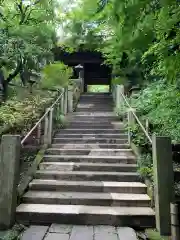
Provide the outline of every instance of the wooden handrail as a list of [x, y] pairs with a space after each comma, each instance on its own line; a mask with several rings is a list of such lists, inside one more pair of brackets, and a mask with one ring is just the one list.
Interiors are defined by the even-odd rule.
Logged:
[[133, 108], [131, 107], [123, 93], [121, 93], [122, 96], [126, 104], [129, 108], [129, 109], [132, 113], [137, 122], [141, 128], [145, 135], [148, 139], [151, 144], [152, 144], [152, 140], [148, 133], [142, 124], [137, 116], [133, 110]]
[[34, 126], [27, 134], [22, 140], [21, 143], [22, 146], [27, 139], [38, 126], [44, 119], [54, 107], [61, 99], [64, 93], [64, 88], [62, 92], [60, 95], [56, 100], [48, 109], [44, 114], [38, 121]]

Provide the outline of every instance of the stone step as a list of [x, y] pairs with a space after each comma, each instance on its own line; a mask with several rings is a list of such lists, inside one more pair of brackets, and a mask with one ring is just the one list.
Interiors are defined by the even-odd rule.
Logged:
[[100, 96], [95, 96], [92, 98], [91, 96], [91, 98], [86, 96], [82, 96], [80, 99], [80, 103], [83, 104], [87, 102], [87, 103], [92, 104], [94, 102], [98, 102], [96, 103], [102, 104], [107, 102], [108, 103], [113, 103], [112, 98], [109, 96], [106, 97], [102, 96], [98, 97]]
[[[97, 101], [90, 103], [87, 101], [83, 103], [79, 103], [77, 106], [77, 109], [81, 110], [85, 110], [83, 111], [86, 112], [89, 110], [94, 109], [92, 110], [97, 109], [104, 109], [105, 112], [112, 112], [113, 108], [114, 108], [114, 104], [111, 102], [107, 101], [103, 103], [98, 103]], [[77, 111], [78, 113], [78, 110]]]
[[126, 138], [122, 139], [124, 138], [104, 138], [106, 137], [102, 138], [85, 138], [87, 139], [83, 138], [75, 137], [71, 138], [61, 137], [56, 137], [53, 139], [53, 143], [62, 143], [66, 144], [67, 143], [71, 144], [75, 143], [80, 144], [97, 144], [95, 143], [102, 144], [126, 144], [128, 143], [128, 139]]
[[74, 112], [73, 111], [72, 116], [77, 117], [88, 117], [100, 119], [98, 118], [104, 118], [108, 119], [109, 117], [109, 119], [113, 118], [117, 118], [117, 115], [115, 113], [111, 112], [96, 112], [92, 111], [94, 112]]
[[110, 193], [108, 192], [117, 193], [126, 193], [141, 194], [145, 194], [147, 190], [147, 189], [146, 185], [140, 182], [122, 182], [92, 181], [70, 181], [50, 180], [38, 179], [34, 179], [29, 185], [29, 189], [31, 190], [46, 191], [63, 191], [67, 192], [67, 191], [88, 192], [103, 192]]
[[102, 104], [102, 103], [96, 100], [97, 101], [92, 101], [94, 102], [90, 103], [87, 101], [83, 101], [83, 103], [78, 104], [77, 107], [77, 112], [81, 111], [82, 112], [81, 110], [83, 110], [83, 112], [88, 112], [90, 110], [94, 111], [94, 109], [97, 109], [98, 110], [99, 108], [100, 112], [102, 108], [104, 112], [113, 112], [114, 106], [114, 104], [112, 102], [106, 101]]
[[107, 98], [112, 99], [112, 95], [109, 93], [85, 93], [81, 95], [81, 98], [85, 97], [94, 99], [95, 98], [103, 98], [103, 99]]
[[113, 134], [120, 133], [124, 133], [127, 131], [124, 129], [95, 129], [91, 128], [81, 129], [68, 128], [66, 129], [61, 129], [57, 134], [57, 136], [60, 136], [62, 134]]
[[[76, 124], [85, 124], [100, 125], [111, 125], [109, 124], [116, 125], [114, 124], [119, 125], [117, 124], [124, 126], [123, 123], [124, 122], [122, 122], [118, 119], [117, 119], [110, 121], [107, 119], [97, 119], [100, 121], [95, 121], [91, 119], [91, 120], [87, 118], [88, 119], [78, 119], [78, 120], [74, 118], [73, 121], [72, 121], [69, 123]], [[71, 120], [72, 115], [69, 119]]]
[[82, 93], [81, 97], [93, 97], [93, 98], [97, 96], [98, 97], [102, 97], [100, 96], [105, 97], [110, 97], [108, 98], [112, 99], [112, 94], [108, 92], [85, 92], [87, 93]]
[[81, 98], [81, 100], [78, 104], [78, 106], [83, 107], [89, 108], [87, 107], [97, 106], [93, 103], [95, 102], [99, 103], [97, 105], [107, 106], [107, 104], [111, 105], [113, 108], [114, 104], [113, 101], [109, 101], [109, 99], [105, 99], [102, 101], [101, 99], [100, 102], [98, 98], [98, 100], [95, 99], [94, 101], [92, 98], [92, 101], [89, 101], [89, 99], [84, 99], [84, 102]]
[[99, 98], [97, 97], [105, 99], [106, 98], [112, 99], [112, 95], [109, 93], [92, 93], [88, 92], [90, 93], [85, 93], [81, 95], [81, 98], [85, 97], [94, 99], [95, 98]]
[[96, 107], [96, 104], [95, 106], [94, 102], [97, 103], [97, 107], [98, 105], [107, 106], [107, 104], [111, 105], [113, 108], [114, 104], [113, 101], [109, 101], [109, 99], [104, 99], [103, 102], [100, 98], [100, 101], [96, 99], [94, 101], [92, 98], [92, 101], [89, 101], [89, 99], [83, 99], [85, 100], [80, 99], [82, 100], [78, 103], [78, 106], [82, 107], [86, 107], [86, 108], [94, 106]]
[[132, 156], [96, 156], [86, 155], [88, 156], [80, 155], [44, 155], [44, 156], [43, 160], [47, 162], [81, 162], [98, 163], [117, 163], [134, 164], [136, 161], [136, 157], [132, 155]]
[[65, 155], [100, 155], [117, 156], [132, 156], [132, 154], [133, 154], [131, 149], [109, 149], [95, 148], [97, 149], [92, 148], [86, 149], [88, 148], [78, 148], [74, 149], [76, 148], [69, 149], [71, 148], [64, 149], [54, 148], [50, 148], [46, 150], [46, 154]]
[[108, 139], [106, 138], [114, 139], [112, 138], [119, 139], [128, 139], [128, 135], [127, 134], [115, 133], [111, 134], [113, 133], [108, 134], [108, 133], [91, 134], [79, 133], [80, 134], [76, 133], [65, 133], [67, 134], [60, 133], [62, 134], [57, 134], [56, 133], [55, 138], [81, 138], [85, 140], [92, 139], [100, 138], [104, 138]]
[[[112, 107], [111, 110], [111, 112], [114, 106], [114, 103], [112, 101], [106, 100], [98, 102], [96, 101], [98, 100], [92, 101], [94, 100], [90, 101], [86, 100], [85, 101], [81, 101], [78, 103], [78, 107], [82, 108], [86, 108], [87, 109], [91, 107], [103, 106], [106, 107], [110, 106]], [[94, 104], [94, 102], [96, 103], [98, 104]]]
[[119, 172], [136, 172], [137, 170], [137, 165], [135, 164], [130, 164], [104, 163], [93, 163], [83, 162], [79, 163], [71, 162], [44, 162], [39, 165], [40, 170], [47, 170], [66, 171], [107, 171], [114, 172], [112, 171]]
[[43, 204], [53, 204], [76, 205], [107, 206], [114, 206], [145, 207], [149, 207], [150, 205], [150, 199], [148, 195], [146, 194], [135, 194], [113, 193], [96, 193], [86, 192], [86, 194], [83, 193], [85, 192], [64, 192], [50, 191], [52, 192], [46, 191], [29, 191], [23, 195], [22, 202], [25, 203], [29, 203], [36, 204], [34, 203]]
[[124, 130], [124, 125], [122, 124], [106, 124], [98, 123], [94, 124], [89, 122], [90, 123], [82, 122], [75, 122], [77, 123], [71, 122], [73, 123], [69, 123], [68, 126], [69, 128], [78, 129], [86, 129], [84, 128], [88, 129], [87, 128], [93, 129], [91, 128], [96, 129], [120, 129]]
[[75, 121], [79, 120], [84, 121], [101, 122], [106, 122], [104, 121], [108, 122], [115, 121], [120, 121], [120, 118], [117, 116], [99, 116], [83, 115], [72, 115], [71, 118], [72, 121], [77, 120]]
[[61, 143], [62, 144], [55, 143], [57, 144], [52, 144], [51, 146], [52, 148], [63, 149], [100, 149], [98, 148], [103, 149], [129, 149], [130, 147], [130, 145], [128, 144], [107, 144], [95, 143], [91, 144], [93, 143], [73, 143], [75, 144], [69, 143], [63, 143], [65, 144]]
[[104, 206], [95, 206], [73, 205], [57, 205], [35, 204], [22, 204], [17, 207], [16, 216], [16, 222], [26, 225], [39, 224], [49, 224], [53, 223], [87, 225], [101, 225], [124, 226], [129, 226], [135, 228], [155, 228], [155, 219], [154, 212], [151, 208], [147, 207], [126, 207]]
[[82, 181], [113, 181], [132, 182], [136, 182], [140, 181], [140, 177], [138, 173], [134, 172], [107, 172], [100, 171], [102, 172], [94, 171], [63, 171], [43, 170], [38, 170], [36, 173], [35, 177], [38, 179], [48, 179], [63, 180]]
[[100, 106], [96, 107], [91, 107], [87, 109], [86, 107], [84, 108], [77, 107], [76, 112], [82, 113], [86, 111], [87, 112], [100, 112], [111, 111], [113, 109], [110, 105], [110, 107], [103, 106]]
[[74, 112], [73, 111], [72, 116], [86, 116], [90, 117], [88, 116], [93, 117], [117, 117], [116, 113], [112, 112], [114, 111], [110, 111], [108, 112], [109, 111], [101, 112], [93, 112], [95, 111], [89, 112], [90, 111], [86, 112], [87, 111], [81, 112], [76, 112], [78, 111]]

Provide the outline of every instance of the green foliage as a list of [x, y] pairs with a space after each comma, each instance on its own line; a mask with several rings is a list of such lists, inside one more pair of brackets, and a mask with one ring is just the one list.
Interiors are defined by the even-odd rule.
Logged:
[[140, 155], [137, 162], [138, 164], [138, 171], [140, 175], [143, 179], [147, 178], [151, 180], [152, 183], [153, 181], [153, 167], [152, 152], [152, 148], [150, 143], [149, 142], [149, 141], [138, 124], [135, 124], [129, 127], [129, 129], [131, 134], [132, 142], [137, 146], [140, 151]]
[[53, 100], [57, 93], [48, 91], [36, 90], [33, 95], [26, 91], [26, 97], [23, 98], [23, 102], [21, 97], [17, 96], [14, 97], [6, 102], [4, 105], [0, 106], [0, 135], [7, 132], [24, 134], [24, 133], [28, 131], [31, 127], [37, 120], [38, 119]]
[[[145, 119], [148, 119], [150, 124], [149, 135], [151, 136], [152, 133], [162, 136], [170, 136], [173, 142], [180, 142], [180, 129], [179, 125], [180, 119], [180, 112], [179, 108], [180, 100], [179, 86], [172, 84], [168, 84], [164, 81], [160, 81], [149, 84], [146, 88], [142, 89], [136, 97], [131, 97], [130, 101], [132, 106], [136, 109], [139, 119], [143, 124]], [[142, 177], [152, 177], [152, 157], [151, 155], [152, 151], [151, 146], [148, 142], [146, 137], [138, 125], [133, 125], [135, 126], [131, 126], [131, 131], [132, 137], [134, 144], [140, 148], [142, 155], [138, 162], [139, 168], [140, 173]]]
[[135, 99], [136, 98], [131, 98], [131, 103], [138, 111], [139, 115], [142, 120], [146, 118], [149, 119], [151, 126], [151, 131], [156, 133], [160, 135], [170, 136], [174, 142], [180, 142], [180, 129], [179, 125], [180, 119], [180, 111], [179, 107], [180, 101], [180, 94], [179, 89], [177, 86], [170, 84], [167, 85], [165, 82], [161, 81], [159, 82], [153, 83], [139, 93], [139, 97]]
[[149, 240], [170, 240], [170, 238], [168, 237], [162, 236], [164, 237], [160, 236], [160, 235], [159, 231], [158, 233], [156, 229], [146, 229], [146, 235], [147, 235]]
[[34, 73], [39, 73], [42, 67], [53, 60], [52, 48], [56, 42], [56, 34], [55, 30], [57, 22], [57, 18], [55, 13], [55, 9], [57, 6], [57, 0], [43, 0], [45, 1], [37, 0], [38, 1], [32, 0], [29, 1], [17, 0], [18, 1], [11, 0], [7, 1], [2, 1], [0, 5], [0, 72], [1, 70], [0, 82], [5, 101], [8, 93], [7, 88], [10, 82], [17, 77], [17, 79], [21, 79], [22, 84], [25, 85], [29, 83], [33, 86], [32, 82], [38, 80]]
[[42, 75], [43, 73], [43, 77], [41, 81], [41, 86], [48, 89], [49, 88], [53, 89], [54, 88], [58, 88], [62, 86], [68, 85], [70, 77], [71, 77], [73, 72], [72, 68], [71, 68], [60, 62], [55, 62], [55, 63], [47, 65], [43, 70]]
[[140, 175], [143, 179], [147, 178], [151, 180], [152, 183], [153, 181], [153, 163], [151, 154], [150, 153], [148, 154], [144, 154], [140, 156], [140, 159], [139, 157], [137, 164], [138, 162], [138, 171]]
[[26, 228], [25, 226], [21, 225], [15, 225], [12, 227], [13, 228], [7, 231], [4, 231], [4, 232], [3, 236], [0, 236], [0, 239], [3, 240], [19, 240], [21, 239], [21, 235], [22, 233]]
[[67, 12], [64, 16], [65, 23], [67, 20], [67, 28], [65, 27], [67, 33], [70, 33], [66, 43], [77, 48], [83, 45], [90, 49], [94, 49], [102, 52], [106, 60], [105, 62], [113, 67], [113, 72], [117, 75], [126, 77], [132, 82], [137, 84], [154, 79], [162, 78], [169, 83], [174, 83], [179, 81], [180, 56], [180, 6], [178, 0], [165, 1], [167, 0], [157, 1], [142, 0], [130, 1], [125, 1], [113, 0], [109, 1], [103, 0], [82, 0], [78, 5]]

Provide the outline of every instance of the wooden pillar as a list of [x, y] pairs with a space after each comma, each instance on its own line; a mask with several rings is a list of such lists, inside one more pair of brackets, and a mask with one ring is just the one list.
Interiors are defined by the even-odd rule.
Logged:
[[[49, 115], [48, 113], [45, 117], [44, 133], [44, 144], [48, 144], [48, 138], [49, 124]], [[48, 111], [48, 109], [45, 110]]]
[[145, 123], [145, 127], [148, 134], [149, 132], [149, 121], [150, 120], [146, 119]]
[[154, 177], [154, 191], [155, 201], [156, 223], [156, 227], [162, 236], [170, 236], [171, 232], [170, 208], [170, 204], [174, 199], [174, 184], [173, 169], [172, 152], [171, 139], [168, 137], [161, 137], [157, 136], [154, 134], [152, 138], [153, 161]]
[[14, 223], [15, 221], [15, 216], [17, 204], [17, 188], [19, 180], [20, 172], [19, 170], [20, 166], [20, 157], [21, 139], [19, 135], [5, 135], [1, 137], [3, 138], [2, 139], [0, 151], [0, 229], [3, 230], [9, 229]]
[[109, 93], [112, 93], [112, 84], [110, 82], [109, 87]]
[[61, 106], [61, 114], [64, 114], [64, 92], [65, 90], [63, 88], [63, 94], [61, 98], [61, 104], [60, 102]]
[[87, 84], [84, 83], [84, 92], [87, 92], [87, 86], [88, 88]]
[[68, 93], [68, 112], [73, 112], [73, 87], [71, 86], [69, 86]]
[[116, 104], [116, 85], [114, 84], [112, 84], [112, 95], [114, 103]]
[[131, 126], [133, 126], [135, 123], [135, 119], [133, 113], [134, 112], [137, 110], [133, 109], [128, 109], [127, 115], [128, 119], [128, 141], [130, 145], [131, 143], [131, 128], [130, 130]]
[[49, 114], [49, 118], [48, 125], [49, 123], [48, 130], [48, 144], [52, 144], [52, 139], [53, 125], [53, 116], [54, 108], [51, 108]]
[[68, 89], [66, 86], [64, 93], [64, 115], [66, 115], [68, 111]]
[[124, 104], [124, 100], [122, 96], [123, 93], [124, 95], [124, 86], [122, 85], [116, 85], [116, 93], [115, 97], [116, 101], [116, 108], [122, 110]]
[[84, 65], [83, 68], [80, 70], [79, 75], [79, 79], [81, 79], [82, 83], [81, 85], [82, 89], [81, 87], [81, 92], [84, 92], [85, 88], [84, 83], [85, 85], [84, 80]]
[[40, 144], [41, 144], [41, 135], [42, 123], [40, 122], [37, 128], [37, 143]]

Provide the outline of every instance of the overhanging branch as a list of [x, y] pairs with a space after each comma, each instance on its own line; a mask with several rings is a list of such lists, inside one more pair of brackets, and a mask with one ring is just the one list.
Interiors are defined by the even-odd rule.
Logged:
[[17, 65], [16, 68], [13, 73], [9, 74], [8, 78], [6, 79], [7, 83], [10, 83], [12, 80], [13, 79], [18, 75], [22, 67], [22, 60], [20, 60]]

